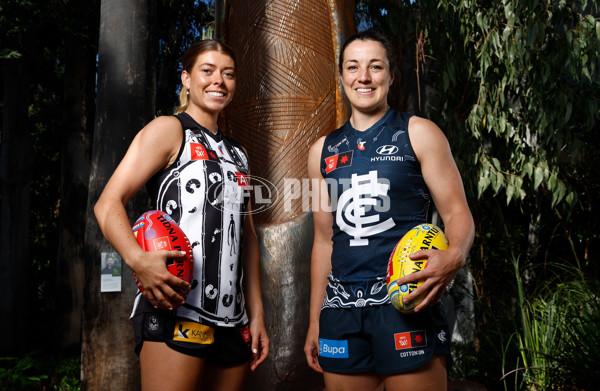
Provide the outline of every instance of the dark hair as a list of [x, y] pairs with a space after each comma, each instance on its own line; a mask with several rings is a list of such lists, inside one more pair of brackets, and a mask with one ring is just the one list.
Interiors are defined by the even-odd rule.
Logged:
[[[234, 52], [232, 48], [220, 41], [210, 39], [212, 40], [202, 40], [192, 43], [185, 51], [180, 60], [182, 66], [182, 70], [191, 73], [193, 67], [198, 57], [202, 54], [209, 51], [216, 51], [224, 54], [232, 58], [235, 67], [236, 63], [236, 60]], [[186, 110], [189, 104], [188, 100], [187, 91], [182, 85], [179, 95], [179, 99], [180, 103], [179, 107], [175, 110], [175, 115]]]
[[357, 33], [348, 38], [344, 43], [340, 51], [338, 62], [339, 70], [341, 75], [343, 68], [343, 58], [345, 50], [349, 44], [353, 42], [358, 40], [363, 41], [371, 40], [380, 43], [385, 49], [390, 68], [390, 71], [393, 75], [395, 72], [395, 59], [394, 48], [389, 39], [385, 35], [378, 31], [372, 29], [368, 29]]

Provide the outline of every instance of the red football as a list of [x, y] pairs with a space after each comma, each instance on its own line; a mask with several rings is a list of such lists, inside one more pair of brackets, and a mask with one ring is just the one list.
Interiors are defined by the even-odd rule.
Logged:
[[[156, 210], [152, 210], [144, 213], [138, 218], [133, 227], [133, 231], [140, 246], [146, 251], [174, 250], [185, 251], [186, 257], [167, 259], [167, 268], [171, 274], [184, 280], [191, 284], [193, 277], [193, 258], [192, 247], [186, 235], [168, 213]], [[143, 292], [144, 288], [134, 272], [132, 271], [133, 277], [140, 291]], [[178, 291], [178, 293], [186, 293]]]

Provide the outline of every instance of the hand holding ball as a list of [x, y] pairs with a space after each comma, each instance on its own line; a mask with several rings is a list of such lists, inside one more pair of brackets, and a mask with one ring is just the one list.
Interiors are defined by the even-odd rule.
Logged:
[[[185, 252], [186, 255], [180, 258], [171, 258], [167, 260], [166, 266], [169, 272], [175, 276], [191, 284], [193, 277], [193, 255], [191, 245], [186, 235], [170, 216], [166, 213], [156, 210], [146, 212], [138, 218], [133, 227], [133, 231], [139, 245], [146, 251], [176, 250]], [[138, 279], [136, 274], [132, 271], [133, 277], [140, 291], [144, 292], [144, 287]], [[188, 292], [182, 292], [178, 291], [177, 292], [184, 295]]]
[[387, 278], [386, 278], [388, 293], [393, 306], [399, 311], [403, 313], [412, 313], [414, 309], [423, 299], [423, 297], [419, 297], [407, 304], [403, 304], [403, 299], [417, 288], [422, 285], [423, 281], [421, 280], [398, 286], [397, 280], [402, 277], [422, 270], [427, 267], [427, 259], [411, 260], [409, 256], [417, 251], [433, 249], [444, 250], [448, 250], [448, 242], [446, 236], [440, 228], [434, 225], [428, 224], [421, 224], [416, 226], [406, 233], [398, 243], [391, 254], [388, 265]]

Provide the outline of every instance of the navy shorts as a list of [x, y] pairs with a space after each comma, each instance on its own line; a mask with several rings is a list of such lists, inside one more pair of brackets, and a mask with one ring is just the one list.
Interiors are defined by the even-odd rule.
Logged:
[[356, 308], [323, 309], [320, 314], [319, 349], [319, 363], [324, 371], [338, 373], [353, 373], [374, 372], [380, 374], [394, 374], [407, 372], [418, 368], [429, 362], [433, 355], [450, 355], [450, 336], [444, 310], [441, 303], [415, 314], [401, 314], [390, 304], [379, 306]]
[[135, 313], [132, 318], [135, 342], [135, 350], [138, 356], [145, 341], [163, 342], [172, 349], [186, 355], [205, 358], [207, 364], [227, 367], [240, 365], [251, 360], [251, 339], [248, 326], [240, 327], [222, 327], [205, 325], [198, 322], [176, 316], [174, 311], [155, 309], [145, 298], [141, 298]]

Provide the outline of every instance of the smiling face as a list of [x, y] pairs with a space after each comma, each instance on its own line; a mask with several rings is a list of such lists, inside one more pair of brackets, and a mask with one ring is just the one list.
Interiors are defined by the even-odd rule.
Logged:
[[347, 45], [344, 51], [341, 66], [342, 70], [341, 79], [343, 87], [352, 107], [353, 113], [357, 111], [364, 114], [376, 115], [385, 113], [388, 109], [387, 98], [389, 88], [393, 81], [393, 76], [390, 70], [387, 51], [381, 43], [373, 40], [355, 40]]
[[181, 75], [183, 87], [189, 91], [189, 102], [188, 111], [201, 115], [217, 116], [227, 105], [232, 100], [234, 93], [236, 84], [235, 73], [235, 61], [228, 55], [218, 51], [211, 50], [200, 54], [189, 71], [184, 70]]

